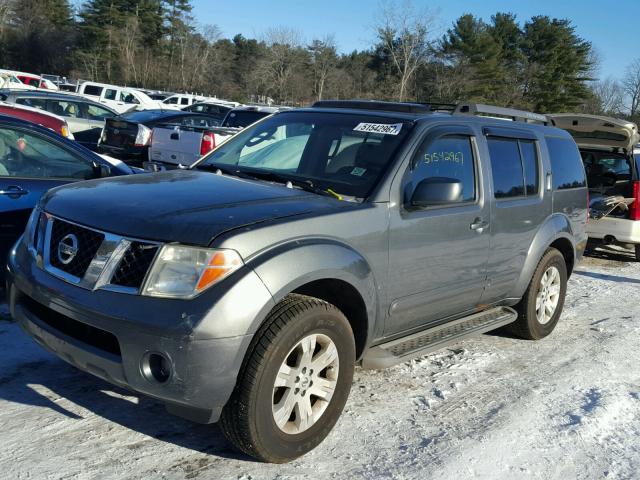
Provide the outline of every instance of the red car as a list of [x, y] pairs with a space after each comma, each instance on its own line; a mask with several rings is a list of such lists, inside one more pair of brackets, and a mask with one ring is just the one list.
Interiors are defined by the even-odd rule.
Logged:
[[45, 80], [44, 80], [39, 76], [30, 74], [16, 73], [17, 78], [26, 85], [32, 86], [38, 88], [48, 89], [49, 88]]
[[67, 122], [63, 119], [55, 115], [39, 109], [0, 102], [0, 114], [3, 114], [29, 121], [50, 129], [63, 136], [72, 140], [74, 139], [73, 135], [70, 131]]

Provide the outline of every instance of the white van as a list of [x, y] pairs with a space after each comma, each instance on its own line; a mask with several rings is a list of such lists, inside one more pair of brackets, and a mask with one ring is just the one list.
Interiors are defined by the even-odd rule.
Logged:
[[555, 126], [565, 129], [571, 134], [578, 145], [586, 171], [590, 197], [591, 217], [587, 226], [587, 232], [592, 243], [618, 244], [635, 250], [636, 261], [640, 261], [640, 151], [637, 147], [640, 137], [636, 123], [625, 120], [593, 115], [568, 113], [549, 115]]
[[115, 110], [120, 114], [133, 109], [144, 110], [161, 108], [161, 104], [154, 100], [144, 93], [136, 89], [106, 84], [91, 82], [83, 82], [78, 89], [78, 94], [99, 102]]

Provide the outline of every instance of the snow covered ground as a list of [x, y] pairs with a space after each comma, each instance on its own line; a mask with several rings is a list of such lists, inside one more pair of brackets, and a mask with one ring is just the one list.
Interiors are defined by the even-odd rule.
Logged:
[[264, 465], [239, 455], [229, 448], [216, 426], [198, 426], [166, 414], [160, 403], [125, 392], [79, 371], [42, 350], [9, 321], [0, 319], [0, 478], [154, 479], [369, 478], [421, 479], [553, 479], [640, 478], [640, 266], [619, 254], [610, 255], [611, 259], [588, 258], [571, 278], [564, 314], [554, 334], [540, 342], [522, 341], [498, 334], [483, 335], [428, 356], [382, 372], [357, 370], [350, 399], [336, 429], [318, 449], [288, 465]]

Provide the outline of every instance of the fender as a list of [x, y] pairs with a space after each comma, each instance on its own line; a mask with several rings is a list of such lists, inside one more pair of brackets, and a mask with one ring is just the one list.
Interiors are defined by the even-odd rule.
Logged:
[[575, 237], [570, 222], [567, 217], [559, 213], [555, 213], [546, 219], [546, 220], [539, 228], [535, 235], [533, 240], [530, 245], [525, 262], [514, 288], [509, 296], [513, 298], [521, 298], [524, 294], [533, 276], [533, 274], [545, 252], [552, 243], [561, 238], [567, 239], [572, 247], [573, 258], [576, 259], [576, 250], [574, 242]]
[[[377, 285], [371, 268], [367, 260], [350, 246], [332, 239], [321, 238], [317, 239], [298, 240], [280, 245], [253, 258], [247, 263], [257, 274], [273, 297], [273, 302], [277, 303], [294, 290], [308, 283], [318, 280], [333, 279], [342, 280], [355, 288], [363, 299], [367, 310], [367, 345], [373, 333], [378, 315], [378, 304]], [[257, 316], [249, 331], [254, 333], [263, 322], [271, 308], [271, 303]]]

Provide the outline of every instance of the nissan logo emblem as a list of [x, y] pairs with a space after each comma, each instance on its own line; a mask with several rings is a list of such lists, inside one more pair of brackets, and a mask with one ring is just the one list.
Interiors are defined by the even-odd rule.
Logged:
[[78, 241], [77, 237], [73, 234], [68, 234], [60, 240], [57, 250], [57, 255], [58, 259], [62, 264], [66, 265], [73, 261], [76, 256], [78, 252]]

